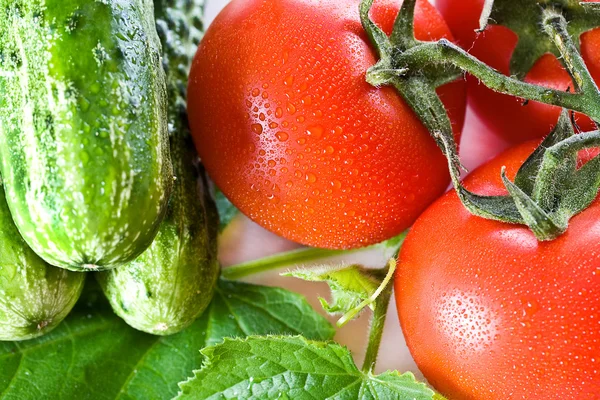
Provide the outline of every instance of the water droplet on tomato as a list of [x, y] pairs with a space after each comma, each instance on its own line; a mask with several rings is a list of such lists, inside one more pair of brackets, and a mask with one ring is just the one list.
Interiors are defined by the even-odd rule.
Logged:
[[262, 134], [263, 130], [263, 128], [261, 124], [256, 123], [251, 125], [251, 128], [253, 132], [259, 135]]
[[323, 132], [323, 128], [320, 126], [312, 126], [308, 128], [307, 127], [306, 134], [308, 135], [314, 138], [314, 139], [318, 139], [322, 137]]
[[521, 298], [521, 303], [523, 306], [523, 310], [524, 316], [532, 317], [539, 309], [539, 305], [537, 301], [535, 299], [531, 299]]
[[275, 117], [280, 118], [282, 117], [283, 113], [282, 109], [279, 107], [277, 107], [275, 113]]
[[281, 131], [276, 133], [276, 136], [279, 141], [284, 142], [288, 140], [289, 136], [286, 132]]
[[305, 178], [308, 183], [312, 183], [316, 182], [317, 178], [315, 174], [313, 173], [308, 173]]
[[296, 110], [295, 104], [289, 103], [287, 105], [287, 110], [291, 115], [295, 114]]
[[289, 86], [288, 87], [292, 86], [292, 85], [294, 81], [294, 77], [290, 75], [289, 75], [285, 78], [284, 82], [285, 86]]

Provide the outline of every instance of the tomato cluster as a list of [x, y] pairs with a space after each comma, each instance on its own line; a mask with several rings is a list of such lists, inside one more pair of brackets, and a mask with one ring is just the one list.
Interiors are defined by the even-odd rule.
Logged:
[[[453, 190], [442, 196], [450, 180], [446, 160], [423, 124], [394, 88], [369, 86], [364, 73], [378, 58], [361, 25], [357, 0], [233, 0], [210, 26], [194, 60], [189, 87], [189, 115], [196, 146], [208, 173], [234, 205], [260, 225], [284, 237], [311, 246], [329, 248], [354, 248], [385, 240], [412, 226], [400, 255], [395, 291], [401, 325], [416, 363], [433, 386], [452, 399], [491, 398], [597, 398], [600, 394], [600, 318], [600, 295], [596, 289], [600, 281], [600, 199], [573, 219], [567, 233], [552, 242], [540, 243], [527, 227], [487, 220], [468, 213]], [[556, 123], [561, 109], [493, 92], [470, 76], [466, 79], [470, 106], [492, 132], [514, 144], [533, 138], [539, 141], [515, 147], [471, 175], [464, 185], [479, 195], [506, 195], [500, 176], [500, 167], [507, 166], [510, 179], [539, 142]], [[413, 28], [417, 40], [430, 41], [453, 37], [473, 55], [506, 75], [518, 37], [505, 26], [492, 26], [476, 35], [484, 0], [437, 0], [438, 6], [449, 25], [428, 1], [418, 0]], [[554, 55], [544, 54], [523, 79], [528, 82], [564, 91], [574, 87], [570, 76]], [[451, 120], [456, 140], [460, 137], [466, 105], [465, 80], [448, 83], [437, 90]], [[581, 52], [594, 79], [600, 81], [600, 28], [581, 35]], [[376, 1], [369, 15], [387, 35], [391, 33], [399, 5], [391, 0]], [[577, 115], [577, 126], [584, 131], [595, 127], [589, 117]]]

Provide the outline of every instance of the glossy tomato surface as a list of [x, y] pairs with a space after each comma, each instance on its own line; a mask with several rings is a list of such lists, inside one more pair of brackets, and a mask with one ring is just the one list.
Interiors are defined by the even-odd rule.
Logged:
[[[493, 92], [484, 86], [476, 79], [470, 76], [468, 82], [469, 104], [480, 118], [485, 121], [488, 129], [513, 143], [518, 143], [547, 135], [556, 123], [561, 108], [534, 102], [525, 102], [521, 99]], [[437, 0], [438, 7], [460, 44], [477, 58], [508, 76], [510, 61], [518, 40], [517, 35], [506, 27], [490, 25], [484, 32], [477, 35], [475, 31], [479, 26], [479, 18], [482, 11], [484, 0]], [[554, 55], [546, 54], [539, 59], [525, 77], [525, 81], [547, 87], [562, 90], [573, 89], [572, 81], [568, 73]], [[580, 38], [582, 55], [596, 82], [600, 82], [600, 29], [594, 29], [583, 34]], [[583, 115], [577, 115], [577, 121], [583, 131], [593, 129], [591, 120]], [[532, 21], [532, 29], [541, 29], [536, 21]]]
[[[401, 251], [395, 283], [396, 299], [400, 321], [409, 349], [420, 369], [432, 385], [450, 399], [558, 399], [569, 400], [596, 399], [600, 397], [600, 242], [600, 198], [589, 208], [573, 218], [566, 233], [554, 241], [539, 243], [527, 227], [506, 224], [473, 216], [462, 206], [453, 190], [435, 202], [417, 221], [409, 233]], [[466, 179], [466, 186], [477, 194], [506, 194], [500, 178], [501, 167], [506, 165], [509, 177], [513, 180], [518, 168], [536, 146], [529, 142], [503, 154], [474, 172]]]
[[[428, 205], [443, 193], [449, 181], [446, 162], [425, 128], [399, 95], [392, 88], [374, 88], [365, 82], [365, 71], [377, 61], [360, 23], [357, 0], [234, 0], [219, 14], [206, 33], [195, 58], [190, 76], [188, 109], [195, 143], [210, 177], [240, 210], [262, 226], [288, 239], [312, 246], [331, 248], [350, 248], [382, 241], [405, 230]], [[423, 41], [450, 37], [449, 30], [433, 6], [425, 1], [418, 1], [415, 22], [416, 36]], [[455, 82], [440, 88], [439, 92], [450, 113], [457, 136], [463, 123], [466, 96], [464, 82]], [[371, 16], [389, 34], [399, 6], [397, 1], [377, 0]]]

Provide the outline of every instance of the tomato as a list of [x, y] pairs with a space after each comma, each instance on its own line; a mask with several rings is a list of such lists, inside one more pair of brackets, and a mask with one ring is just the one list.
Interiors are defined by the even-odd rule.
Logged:
[[[502, 223], [473, 216], [462, 206], [455, 192], [451, 191], [442, 197], [423, 213], [411, 229], [401, 250], [395, 284], [395, 293], [400, 321], [409, 348], [419, 368], [433, 386], [450, 399], [597, 399], [600, 394], [600, 232], [600, 197], [585, 211], [572, 218], [567, 232], [554, 241], [539, 243], [527, 227]], [[473, 192], [488, 195], [507, 194], [500, 180], [500, 167], [507, 166], [508, 177], [513, 180], [518, 168], [537, 145], [529, 142], [509, 150], [471, 174], [464, 184]]]
[[[422, 123], [393, 88], [374, 88], [365, 81], [365, 71], [378, 60], [360, 23], [357, 0], [233, 0], [218, 16], [208, 29], [195, 57], [190, 76], [188, 109], [193, 136], [202, 161], [211, 177], [229, 199], [245, 214], [264, 227], [286, 238], [308, 245], [327, 248], [352, 248], [381, 241], [404, 231], [429, 204], [443, 193], [449, 182], [446, 161]], [[416, 36], [423, 41], [451, 37], [448, 28], [433, 6], [425, 1], [418, 1], [415, 22]], [[463, 124], [466, 97], [464, 81], [444, 85], [438, 91], [448, 110], [457, 137]], [[397, 0], [378, 0], [372, 10], [372, 18], [389, 34], [399, 7]]]
[[[477, 115], [486, 122], [487, 128], [503, 138], [515, 143], [545, 136], [556, 123], [561, 108], [534, 102], [525, 102], [521, 99], [497, 93], [480, 84], [476, 78], [469, 76], [468, 81], [469, 104]], [[490, 25], [483, 33], [476, 35], [475, 31], [479, 26], [479, 19], [483, 6], [484, 0], [437, 0], [438, 7], [461, 45], [477, 58], [506, 75], [509, 74], [510, 59], [518, 41], [517, 35], [506, 27]], [[573, 83], [568, 73], [554, 55], [548, 54], [541, 56], [523, 79], [527, 82], [561, 90], [573, 89]], [[600, 82], [600, 29], [594, 29], [583, 34], [580, 39], [582, 55], [596, 82]], [[584, 131], [593, 129], [592, 120], [578, 113], [577, 122]], [[539, 29], [536, 21], [532, 21], [532, 28]]]

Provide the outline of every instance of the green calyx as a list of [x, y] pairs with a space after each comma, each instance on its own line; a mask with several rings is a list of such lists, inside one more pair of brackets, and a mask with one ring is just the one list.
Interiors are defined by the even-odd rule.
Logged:
[[[600, 183], [600, 162], [597, 157], [581, 168], [577, 169], [577, 152], [584, 148], [600, 146], [598, 130], [575, 136], [566, 110], [562, 115], [556, 128], [522, 167], [514, 183], [510, 182], [502, 171], [503, 181], [509, 193], [505, 196], [481, 196], [466, 190], [460, 181], [461, 165], [449, 117], [435, 89], [467, 72], [479, 79], [483, 84], [495, 91], [584, 113], [592, 118], [596, 123], [600, 123], [600, 91], [590, 74], [572, 38], [564, 11], [581, 9], [580, 4], [565, 0], [565, 7], [547, 6], [540, 11], [541, 4], [536, 4], [536, 20], [542, 15], [543, 34], [555, 47], [575, 84], [574, 91], [564, 92], [526, 83], [499, 73], [444, 38], [436, 42], [421, 42], [414, 38], [413, 23], [416, 0], [405, 0], [397, 17], [392, 34], [388, 37], [368, 16], [373, 0], [362, 0], [360, 7], [361, 23], [380, 57], [379, 61], [366, 72], [366, 81], [375, 86], [393, 86], [419, 117], [447, 158], [453, 184], [463, 204], [472, 214], [489, 219], [529, 226], [539, 240], [553, 240], [567, 229], [569, 219], [589, 206], [596, 197]], [[488, 17], [496, 11], [487, 10]], [[496, 3], [487, 1], [488, 8]], [[575, 13], [566, 14], [572, 17]]]
[[556, 127], [520, 168], [513, 183], [508, 179], [503, 168], [501, 173], [503, 182], [508, 192], [507, 196], [478, 196], [468, 191], [461, 185], [456, 189], [464, 205], [475, 215], [504, 222], [527, 225], [540, 241], [553, 240], [566, 231], [571, 218], [588, 207], [597, 197], [600, 186], [600, 156], [595, 157], [578, 169], [578, 155], [579, 151], [600, 146], [600, 131], [587, 132], [576, 135], [569, 119], [567, 111], [563, 111]]

